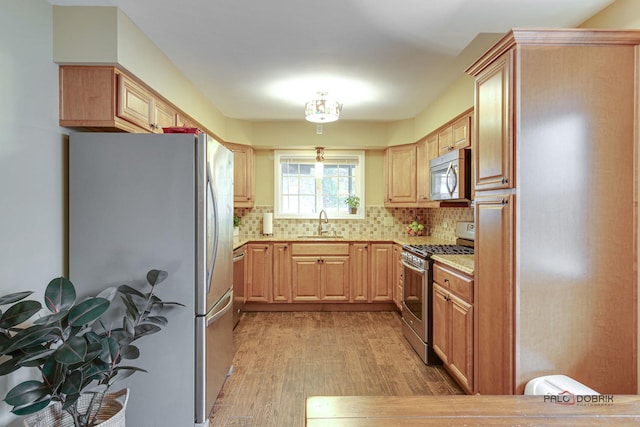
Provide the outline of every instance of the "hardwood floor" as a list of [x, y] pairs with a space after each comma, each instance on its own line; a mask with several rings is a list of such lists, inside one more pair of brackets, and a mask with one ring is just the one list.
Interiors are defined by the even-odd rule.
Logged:
[[233, 362], [233, 373], [227, 379], [213, 409], [211, 419], [212, 427], [304, 427], [305, 399], [310, 396], [327, 395], [341, 396], [352, 395], [435, 395], [464, 394], [441, 366], [426, 366], [413, 351], [402, 335], [400, 317], [395, 312], [256, 312], [244, 314], [234, 333], [236, 352]]

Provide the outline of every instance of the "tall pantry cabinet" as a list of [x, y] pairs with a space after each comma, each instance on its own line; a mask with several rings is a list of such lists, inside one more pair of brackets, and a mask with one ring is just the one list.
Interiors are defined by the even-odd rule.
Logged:
[[637, 394], [637, 238], [637, 99], [639, 31], [573, 30], [512, 30], [466, 71], [475, 78], [475, 134], [473, 145], [475, 168], [475, 224], [474, 351], [475, 392], [482, 394], [521, 394], [530, 378], [550, 374], [565, 374], [602, 393]]

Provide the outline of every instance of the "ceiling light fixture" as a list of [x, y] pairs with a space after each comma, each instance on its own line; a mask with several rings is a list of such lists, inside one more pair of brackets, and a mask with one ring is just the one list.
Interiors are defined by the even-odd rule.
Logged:
[[306, 120], [316, 123], [329, 123], [338, 120], [343, 105], [334, 100], [327, 98], [327, 92], [321, 91], [317, 93], [319, 98], [308, 101], [305, 105], [305, 116]]

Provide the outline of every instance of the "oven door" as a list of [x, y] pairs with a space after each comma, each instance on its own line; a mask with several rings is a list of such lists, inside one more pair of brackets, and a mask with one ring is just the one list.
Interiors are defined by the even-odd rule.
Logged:
[[402, 316], [405, 321], [424, 342], [427, 342], [426, 329], [426, 306], [427, 302], [426, 287], [427, 271], [411, 265], [402, 260], [403, 270], [403, 292], [402, 303], [403, 305]]

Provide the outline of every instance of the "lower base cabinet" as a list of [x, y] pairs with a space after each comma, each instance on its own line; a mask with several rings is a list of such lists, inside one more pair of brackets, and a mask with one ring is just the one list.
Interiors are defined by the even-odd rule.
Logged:
[[401, 245], [382, 242], [323, 242], [319, 243], [279, 242], [252, 242], [245, 245], [247, 253], [246, 298], [247, 303], [381, 303], [390, 305], [386, 309], [392, 308], [391, 302], [400, 308], [402, 293], [402, 271], [400, 264]]
[[442, 360], [445, 367], [467, 393], [473, 393], [473, 307], [472, 303], [473, 287], [473, 278], [453, 268], [435, 263], [433, 270], [434, 285], [433, 290], [433, 349]]
[[272, 276], [273, 270], [272, 251], [272, 244], [259, 243], [261, 244], [247, 244], [247, 281], [246, 292], [247, 302], [264, 302], [268, 303], [273, 302], [272, 289]]

